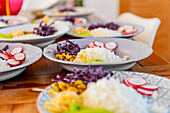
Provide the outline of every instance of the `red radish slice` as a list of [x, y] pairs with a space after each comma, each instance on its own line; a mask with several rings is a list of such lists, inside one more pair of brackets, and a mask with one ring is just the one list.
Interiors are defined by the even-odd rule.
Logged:
[[116, 42], [108, 42], [104, 44], [104, 47], [109, 50], [112, 50], [116, 48], [117, 46]]
[[14, 48], [10, 51], [11, 56], [12, 55], [13, 55], [17, 53], [21, 53], [23, 51], [23, 47], [19, 46]]
[[121, 26], [121, 27], [118, 28], [117, 31], [123, 33], [121, 32], [125, 32], [125, 28]]
[[26, 57], [25, 53], [17, 53], [14, 55], [14, 59], [18, 61], [21, 61], [25, 59]]
[[144, 77], [140, 75], [136, 74], [134, 74], [129, 77], [132, 77], [144, 79]]
[[4, 59], [2, 60], [6, 60], [10, 57], [2, 53], [0, 53], [0, 58]]
[[149, 91], [138, 88], [137, 91], [139, 93], [143, 95], [150, 96], [152, 96], [153, 92], [151, 91]]
[[89, 43], [88, 46], [88, 48], [92, 48], [95, 47], [93, 43]]
[[77, 25], [83, 23], [83, 21], [81, 20], [77, 21], [76, 22], [75, 20], [74, 25]]
[[131, 87], [131, 86], [128, 82], [127, 80], [132, 77], [125, 77], [123, 80], [123, 82], [126, 86]]
[[94, 41], [93, 43], [95, 47], [103, 47], [104, 45], [105, 44], [99, 41]]
[[133, 78], [135, 77], [131, 78], [127, 80], [130, 85], [137, 87], [144, 85], [147, 83], [145, 79], [139, 78]]
[[140, 88], [144, 90], [153, 91], [158, 90], [158, 87], [153, 85], [144, 85], [140, 87]]
[[16, 66], [20, 64], [22, 62], [18, 61], [14, 60], [16, 59], [8, 59], [7, 61], [8, 65], [12, 66]]

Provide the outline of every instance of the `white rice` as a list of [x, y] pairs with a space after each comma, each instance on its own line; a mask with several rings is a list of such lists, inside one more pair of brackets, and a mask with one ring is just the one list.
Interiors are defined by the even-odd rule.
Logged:
[[103, 47], [102, 48], [96, 47], [92, 48], [87, 48], [80, 51], [77, 56], [75, 60], [73, 61], [76, 62], [83, 62], [84, 60], [89, 61], [90, 61], [98, 59], [103, 60], [104, 63], [113, 63], [122, 62], [122, 60], [119, 56], [115, 55], [115, 53], [110, 51], [110, 50], [107, 49]]
[[0, 59], [0, 71], [5, 70], [10, 68], [10, 67], [5, 60]]
[[71, 22], [67, 21], [61, 21], [57, 20], [59, 21], [55, 21], [54, 25], [55, 23], [55, 26], [60, 25], [62, 25], [70, 27], [73, 25]]
[[9, 24], [3, 23], [5, 22], [0, 22], [0, 27], [4, 27], [8, 25]]
[[125, 86], [124, 84], [121, 84], [119, 80], [116, 80], [112, 78], [108, 79], [104, 78], [100, 80], [99, 80], [95, 83], [93, 83], [88, 86], [86, 91], [82, 94], [83, 104], [86, 106], [90, 108], [96, 108], [105, 109], [113, 112], [114, 113], [148, 113], [147, 107], [148, 105], [142, 96], [136, 92], [133, 88]]
[[121, 36], [121, 33], [116, 30], [111, 30], [107, 28], [95, 28], [97, 29], [90, 30], [90, 34], [94, 37], [104, 37], [117, 36]]
[[13, 39], [27, 39], [36, 38], [43, 37], [35, 34], [26, 34], [28, 35], [24, 35], [13, 37]]

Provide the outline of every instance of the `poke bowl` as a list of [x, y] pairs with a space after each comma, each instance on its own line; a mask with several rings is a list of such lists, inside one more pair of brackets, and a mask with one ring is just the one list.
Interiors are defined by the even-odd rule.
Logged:
[[60, 17], [69, 16], [73, 16], [78, 17], [87, 16], [93, 13], [93, 9], [84, 7], [77, 7], [73, 8], [59, 8], [61, 9], [55, 8], [47, 10], [44, 11], [43, 14], [49, 16]]
[[8, 28], [0, 29], [0, 42], [5, 42], [16, 43], [14, 42], [28, 43], [42, 48], [48, 45], [49, 44], [53, 43], [56, 39], [62, 36], [67, 32], [68, 32], [69, 28], [67, 26], [59, 25], [53, 25], [53, 23], [49, 24], [40, 23], [38, 24], [30, 24], [17, 26]]
[[87, 23], [87, 19], [80, 17], [67, 16], [63, 17], [52, 17], [44, 16], [44, 17], [33, 21], [32, 23], [40, 23], [42, 21], [45, 23], [50, 23], [54, 22], [54, 24], [59, 25], [57, 24], [61, 25], [64, 25], [70, 27], [74, 25], [78, 25], [83, 23]]
[[2, 28], [14, 26], [19, 25], [21, 25], [27, 22], [29, 20], [25, 17], [21, 16], [0, 16], [0, 30]]
[[52, 84], [44, 89], [40, 90], [42, 91], [39, 95], [37, 99], [37, 108], [40, 113], [75, 113], [73, 112], [80, 113], [123, 113], [169, 113], [169, 102], [167, 98], [169, 98], [169, 79], [155, 75], [145, 73], [122, 71], [105, 71], [101, 66], [91, 70], [90, 67], [80, 70], [75, 68], [74, 73], [67, 73], [65, 77], [57, 74], [56, 78], [52, 79]]
[[[76, 39], [58, 42], [57, 44], [53, 44], [48, 46], [44, 48], [43, 53], [44, 56], [49, 59], [56, 62], [60, 63], [62, 67], [70, 71], [74, 70], [73, 66], [79, 69], [82, 69], [90, 65], [93, 69], [94, 68], [98, 66], [102, 66], [107, 70], [117, 71], [118, 70], [126, 70], [132, 67], [136, 62], [145, 58], [146, 58], [152, 54], [153, 50], [147, 45], [143, 43], [126, 39], [120, 38], [105, 38], [105, 41], [101, 38], [92, 38], [88, 39]], [[71, 49], [67, 48], [71, 46]], [[92, 45], [94, 44], [95, 46]]]
[[6, 80], [16, 76], [23, 72], [26, 68], [28, 66], [32, 64], [40, 59], [42, 55], [42, 50], [40, 48], [33, 46], [29, 44], [15, 43], [0, 43], [0, 76], [0, 81]]
[[134, 24], [124, 23], [122, 23], [106, 22], [103, 22], [99, 23], [88, 23], [77, 25], [73, 25], [75, 26], [70, 27], [70, 31], [66, 34], [76, 37], [83, 38], [91, 38], [95, 37], [102, 38], [108, 37], [109, 38], [132, 38], [132, 37], [137, 35], [143, 32], [144, 31], [144, 27]]

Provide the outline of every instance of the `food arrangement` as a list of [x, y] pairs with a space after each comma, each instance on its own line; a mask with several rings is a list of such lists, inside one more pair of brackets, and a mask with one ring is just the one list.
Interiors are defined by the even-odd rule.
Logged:
[[[121, 62], [127, 60], [128, 60], [128, 56], [123, 56], [125, 57], [121, 58], [117, 55], [116, 55], [114, 51], [117, 47], [117, 44], [114, 42], [108, 42], [104, 44], [105, 43], [96, 40], [91, 43], [89, 43], [85, 49], [79, 47], [79, 45], [74, 42], [67, 40], [62, 44], [57, 43], [57, 50], [54, 50], [53, 54], [54, 54], [57, 59], [67, 61], [82, 63], [114, 63]], [[106, 54], [103, 54], [104, 53]]]
[[[52, 79], [52, 84], [49, 89], [45, 91], [50, 97], [43, 105], [44, 109], [52, 113], [107, 113], [126, 113], [124, 112], [131, 113], [148, 113], [150, 112], [148, 108], [149, 104], [146, 100], [147, 96], [152, 96], [150, 95], [145, 95], [145, 97], [142, 96], [140, 92], [139, 93], [137, 92], [135, 87], [130, 87], [122, 83], [125, 80], [121, 81], [119, 80], [114, 78], [114, 73], [110, 72], [111, 71], [106, 71], [101, 67], [99, 67], [95, 69], [90, 69], [90, 67], [89, 67], [82, 70], [75, 69], [74, 73], [70, 73], [66, 75], [67, 76], [63, 78], [59, 75], [56, 76], [57, 79]], [[140, 75], [132, 75], [128, 77], [131, 78], [133, 82], [134, 80], [132, 79], [145, 79]], [[152, 87], [145, 86], [148, 87], [147, 88], [156, 90], [155, 87], [157, 87], [152, 85]], [[81, 93], [77, 91], [81, 90]]]
[[[55, 25], [59, 25], [57, 24], [61, 25], [65, 25], [69, 27], [73, 26], [74, 25], [83, 24], [81, 23], [85, 23], [88, 21], [84, 18], [80, 18], [71, 16], [66, 16], [60, 19], [49, 18], [48, 16], [44, 16], [43, 18], [43, 22], [47, 24], [49, 24], [53, 22], [54, 22]], [[36, 20], [35, 23], [37, 23]]]
[[16, 47], [12, 49], [9, 53], [7, 51], [9, 47], [7, 44], [1, 51], [0, 49], [0, 70], [7, 69], [11, 67], [17, 66], [21, 64], [26, 58], [26, 55], [23, 51], [23, 47], [21, 46]]
[[83, 36], [98, 37], [104, 37], [119, 36], [132, 34], [138, 31], [135, 27], [131, 25], [127, 25], [119, 26], [119, 25], [112, 22], [108, 23], [100, 23], [92, 24], [86, 27], [77, 27], [72, 31], [71, 31], [74, 35]]
[[0, 27], [7, 27], [5, 26], [11, 25], [20, 24], [22, 21], [19, 19], [14, 18], [8, 19], [6, 19], [0, 18]]
[[34, 30], [30, 31], [25, 31], [21, 29], [14, 30], [8, 33], [9, 34], [4, 34], [0, 33], [0, 38], [9, 39], [23, 39], [36, 38], [43, 37], [55, 34], [57, 32], [57, 28], [56, 30], [55, 25], [53, 25], [54, 23], [49, 24], [45, 24], [42, 22], [36, 27], [32, 29]]
[[73, 8], [64, 8], [60, 9], [56, 11], [53, 12], [53, 14], [62, 14], [69, 15], [67, 14], [72, 13], [77, 12], [77, 10]]

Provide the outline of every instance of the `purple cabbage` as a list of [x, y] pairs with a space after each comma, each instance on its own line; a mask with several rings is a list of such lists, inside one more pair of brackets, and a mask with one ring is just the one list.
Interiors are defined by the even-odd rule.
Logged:
[[109, 78], [113, 76], [114, 73], [110, 72], [112, 71], [108, 71], [104, 70], [102, 66], [98, 67], [94, 69], [90, 69], [90, 66], [82, 70], [80, 70], [76, 68], [74, 68], [74, 73], [69, 73], [64, 77], [66, 78], [63, 78], [59, 75], [56, 76], [56, 79], [52, 79], [52, 82], [56, 82], [56, 83], [60, 81], [62, 81], [68, 83], [75, 82], [77, 80], [82, 80], [83, 82], [83, 83], [87, 84], [93, 82], [95, 82], [100, 79], [105, 78], [109, 79]]
[[4, 23], [8, 24], [8, 20], [2, 19], [0, 19], [0, 22], [4, 22]]
[[65, 16], [63, 20], [64, 21], [68, 21], [72, 23], [76, 22], [75, 21], [75, 18], [71, 16]]
[[76, 12], [76, 10], [69, 8], [64, 8], [59, 10], [61, 12]]
[[87, 28], [90, 30], [92, 30], [98, 28], [107, 28], [113, 30], [117, 30], [119, 27], [120, 26], [112, 22], [108, 23], [105, 24], [103, 23], [92, 24]]
[[49, 24], [44, 24], [43, 21], [42, 21], [37, 28], [34, 28], [34, 32], [37, 34], [35, 35], [46, 36], [52, 35], [56, 32], [58, 31], [54, 29], [56, 28], [52, 26], [54, 23], [52, 23], [48, 25]]

